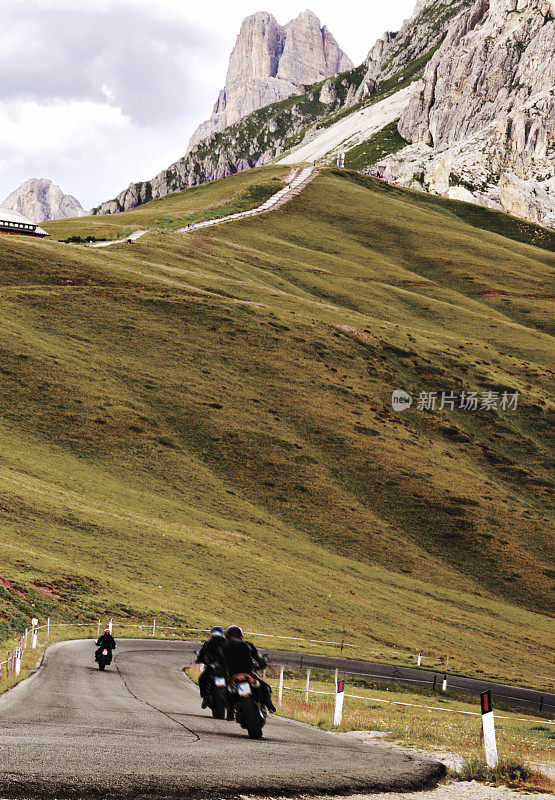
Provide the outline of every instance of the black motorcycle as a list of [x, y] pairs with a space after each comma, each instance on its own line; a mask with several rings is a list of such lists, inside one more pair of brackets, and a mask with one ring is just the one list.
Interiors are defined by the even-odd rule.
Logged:
[[226, 679], [223, 675], [219, 674], [218, 665], [209, 665], [213, 673], [212, 679], [208, 682], [206, 690], [206, 701], [212, 712], [212, 716], [217, 719], [225, 719], [229, 706], [229, 701], [227, 683]]
[[248, 733], [249, 738], [256, 739], [262, 739], [262, 730], [266, 722], [267, 713], [266, 708], [262, 700], [261, 686], [260, 682], [255, 676], [248, 674], [239, 674], [234, 676], [228, 684], [228, 691], [236, 720]]
[[111, 663], [112, 659], [112, 653], [109, 649], [105, 648], [100, 648], [96, 652], [95, 659], [98, 664], [99, 671], [104, 671], [105, 667]]

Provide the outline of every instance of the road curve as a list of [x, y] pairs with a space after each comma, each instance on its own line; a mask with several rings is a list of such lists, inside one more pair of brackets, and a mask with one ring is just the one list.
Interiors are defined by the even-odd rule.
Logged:
[[409, 791], [433, 785], [445, 772], [442, 764], [422, 759], [411, 754], [350, 741], [312, 727], [278, 717], [269, 718], [263, 741], [251, 741], [236, 723], [213, 720], [200, 706], [197, 689], [181, 670], [193, 660], [191, 643], [136, 640], [120, 640], [113, 665], [101, 674], [93, 663], [94, 643], [82, 640], [49, 646], [39, 672], [0, 698], [0, 798], [131, 798], [138, 799], [231, 797], [247, 792], [264, 793], [378, 791]]

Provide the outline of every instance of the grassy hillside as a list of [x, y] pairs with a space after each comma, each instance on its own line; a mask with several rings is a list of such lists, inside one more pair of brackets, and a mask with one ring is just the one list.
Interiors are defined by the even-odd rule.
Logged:
[[[548, 648], [553, 567], [547, 502], [551, 461], [548, 449], [552, 343], [549, 312], [554, 236], [538, 227], [498, 214], [396, 188], [351, 173], [329, 170], [279, 212], [190, 234], [156, 229], [133, 246], [99, 250], [15, 237], [0, 240], [1, 479], [0, 635], [37, 612], [63, 618], [104, 612], [205, 625], [235, 619], [251, 629], [354, 641], [361, 656], [389, 648], [449, 655], [455, 670], [547, 685], [552, 654]], [[399, 387], [410, 391], [521, 391], [517, 411], [391, 411], [391, 392]], [[134, 226], [137, 214], [191, 213], [234, 199], [242, 175], [110, 218], [109, 225]], [[87, 232], [88, 219], [46, 224], [54, 235]], [[249, 180], [266, 183], [269, 174], [252, 171]]]
[[78, 218], [49, 221], [46, 228], [52, 237], [62, 241], [76, 235], [84, 239], [88, 236], [106, 240], [124, 238], [136, 228], [177, 229], [191, 223], [229, 215], [254, 208], [262, 204], [273, 194], [283, 187], [283, 181], [291, 170], [287, 167], [271, 166], [256, 170], [239, 173], [228, 178], [214, 181], [202, 186], [194, 186], [185, 191], [176, 192], [132, 209], [126, 213], [107, 215], [94, 215]]

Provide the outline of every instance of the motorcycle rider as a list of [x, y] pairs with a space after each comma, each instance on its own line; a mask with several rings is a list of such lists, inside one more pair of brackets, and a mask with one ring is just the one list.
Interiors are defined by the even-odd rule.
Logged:
[[108, 627], [101, 636], [97, 640], [95, 644], [98, 648], [95, 654], [95, 660], [97, 660], [104, 649], [107, 649], [109, 654], [109, 660], [111, 663], [112, 657], [112, 650], [116, 648], [116, 642], [111, 633], [110, 629]]
[[243, 673], [253, 675], [259, 680], [261, 688], [262, 702], [271, 712], [275, 712], [276, 708], [271, 699], [272, 688], [255, 673], [257, 668], [264, 669], [267, 665], [267, 659], [259, 653], [254, 644], [244, 640], [243, 633], [240, 627], [232, 624], [225, 632], [225, 643], [222, 653], [224, 663], [230, 677]]
[[201, 708], [208, 708], [208, 703], [209, 695], [208, 688], [210, 681], [214, 679], [215, 673], [214, 666], [223, 668], [223, 663], [222, 652], [225, 642], [225, 631], [223, 626], [218, 625], [211, 628], [210, 637], [202, 646], [198, 653], [196, 662], [205, 664], [205, 668], [199, 678], [199, 688], [202, 700]]

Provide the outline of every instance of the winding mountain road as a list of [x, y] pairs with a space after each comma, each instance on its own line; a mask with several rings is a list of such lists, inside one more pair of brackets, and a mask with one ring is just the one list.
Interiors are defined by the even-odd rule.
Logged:
[[[445, 673], [438, 671], [344, 658], [317, 655], [301, 654], [297, 652], [264, 650], [269, 655], [273, 665], [283, 665], [287, 668], [297, 670], [307, 667], [329, 671], [338, 669], [342, 677], [349, 676], [363, 677], [371, 680], [413, 684], [440, 691]], [[555, 715], [555, 695], [549, 692], [514, 686], [485, 679], [477, 679], [447, 674], [447, 691], [457, 694], [479, 697], [482, 692], [491, 690], [495, 707], [505, 707], [517, 710], [539, 712], [551, 716]], [[480, 705], [478, 701], [477, 706], [479, 711]]]
[[181, 671], [194, 660], [192, 643], [134, 640], [120, 640], [112, 666], [100, 673], [93, 662], [94, 644], [89, 640], [51, 645], [37, 674], [0, 698], [0, 798], [148, 798], [152, 799], [236, 796], [246, 792], [406, 791], [432, 785], [443, 775], [443, 765], [400, 751], [374, 747], [278, 717], [269, 717], [262, 741], [249, 740], [237, 723], [214, 720], [200, 706], [197, 688]]

